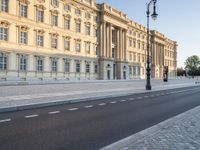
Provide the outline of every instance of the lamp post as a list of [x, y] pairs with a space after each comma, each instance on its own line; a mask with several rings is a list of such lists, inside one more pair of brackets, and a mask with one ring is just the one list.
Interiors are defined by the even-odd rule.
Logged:
[[151, 74], [150, 61], [150, 37], [149, 33], [150, 35], [149, 31], [150, 33], [149, 27], [149, 23], [150, 11], [150, 7], [153, 3], [153, 12], [151, 16], [153, 20], [157, 20], [156, 19], [158, 15], [156, 12], [156, 4], [157, 0], [151, 0], [147, 5], [147, 12], [146, 10], [147, 18], [147, 70], [146, 68], [147, 74], [146, 72], [147, 77], [146, 86], [146, 90], [151, 90], [151, 85], [150, 78]]

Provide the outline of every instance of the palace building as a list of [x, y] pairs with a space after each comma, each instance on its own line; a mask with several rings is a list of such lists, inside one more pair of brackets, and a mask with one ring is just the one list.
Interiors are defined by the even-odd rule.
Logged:
[[[129, 19], [126, 14], [106, 4], [97, 4], [95, 0], [0, 0], [0, 81], [58, 80], [107, 80], [130, 79], [142, 79], [146, 78], [147, 40], [147, 29], [143, 26]], [[169, 77], [175, 77], [177, 65], [177, 43], [171, 40], [158, 31], [150, 31], [151, 41], [151, 74], [152, 78], [162, 78], [164, 67], [167, 66], [169, 71]]]

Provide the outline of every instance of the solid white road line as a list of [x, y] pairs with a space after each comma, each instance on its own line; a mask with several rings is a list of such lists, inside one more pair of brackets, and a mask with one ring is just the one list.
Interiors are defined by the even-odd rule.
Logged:
[[120, 102], [126, 102], [128, 100], [120, 100]]
[[32, 118], [40, 116], [36, 114], [32, 115], [25, 116], [25, 118]]
[[92, 105], [87, 105], [89, 106], [84, 106], [84, 108], [92, 108], [94, 106]]
[[9, 118], [7, 119], [0, 120], [0, 123], [8, 122], [12, 120]]
[[105, 103], [101, 103], [97, 105], [102, 106], [106, 105], [106, 103]]
[[61, 112], [59, 111], [51, 111], [53, 112], [48, 112], [48, 114], [57, 114]]
[[79, 109], [77, 108], [72, 108], [68, 109], [70, 111], [74, 111]]
[[111, 101], [113, 102], [109, 102], [112, 104], [118, 103], [115, 101]]

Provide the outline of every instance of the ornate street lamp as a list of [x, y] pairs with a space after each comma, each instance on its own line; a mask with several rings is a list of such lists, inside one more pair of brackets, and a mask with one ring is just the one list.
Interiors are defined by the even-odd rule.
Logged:
[[156, 4], [157, 0], [151, 0], [147, 5], [147, 13], [146, 11], [147, 17], [147, 70], [146, 68], [147, 73], [145, 74], [147, 74], [146, 89], [147, 90], [151, 90], [151, 84], [150, 80], [151, 76], [150, 59], [150, 37], [149, 22], [150, 11], [150, 7], [153, 3], [153, 14], [151, 16], [153, 20], [157, 20], [156, 19], [158, 15], [156, 12]]

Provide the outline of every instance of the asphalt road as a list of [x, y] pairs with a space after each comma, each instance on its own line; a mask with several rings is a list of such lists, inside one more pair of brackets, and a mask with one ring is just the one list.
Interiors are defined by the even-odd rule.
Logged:
[[0, 114], [0, 150], [96, 150], [147, 128], [188, 110], [200, 105], [200, 86], [196, 87], [184, 88], [158, 92], [154, 92], [143, 94], [136, 94], [128, 96], [100, 100], [59, 106], [49, 107], [38, 109], [27, 110]]

